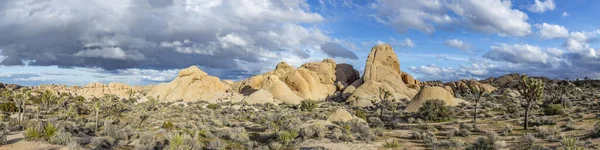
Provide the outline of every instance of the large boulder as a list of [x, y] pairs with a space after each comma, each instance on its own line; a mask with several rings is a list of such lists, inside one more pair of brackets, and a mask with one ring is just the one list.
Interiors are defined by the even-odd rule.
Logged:
[[273, 103], [275, 104], [279, 102], [273, 99], [273, 94], [272, 94], [268, 91], [261, 89], [253, 93], [247, 97], [245, 97], [242, 101], [246, 102], [248, 104], [254, 104], [261, 103], [259, 104], [269, 103]]
[[344, 109], [340, 108], [338, 109], [328, 117], [327, 121], [332, 122], [346, 122], [352, 120], [354, 117], [347, 111]]
[[294, 93], [285, 83], [280, 80], [279, 81], [279, 77], [275, 75], [270, 75], [272, 76], [267, 77], [263, 83], [262, 88], [263, 89], [270, 92], [273, 96], [273, 98], [287, 104], [299, 104], [303, 99], [295, 94]]
[[221, 81], [218, 77], [210, 76], [195, 66], [190, 67], [179, 71], [178, 76], [172, 81], [168, 83], [164, 83], [154, 86], [152, 90], [147, 93], [148, 96], [157, 97], [161, 100], [170, 101], [184, 100], [182, 101], [192, 101], [201, 100], [211, 102], [215, 102], [218, 100], [226, 98], [230, 89], [226, 84]]
[[445, 101], [447, 105], [451, 106], [455, 106], [460, 105], [458, 104], [465, 101], [460, 99], [455, 98], [452, 94], [445, 89], [441, 87], [427, 86], [425, 86], [414, 97], [408, 104], [405, 110], [405, 111], [410, 112], [416, 112], [426, 101], [431, 100], [440, 100]]
[[[373, 47], [367, 59], [366, 64], [365, 71], [362, 78], [362, 84], [356, 88], [352, 94], [346, 101], [358, 106], [368, 106], [373, 105], [372, 101], [377, 102], [382, 92], [387, 92], [391, 94], [390, 100], [411, 99], [418, 92], [414, 89], [411, 89], [407, 87], [402, 78], [402, 74], [397, 56], [392, 48], [389, 44], [381, 44]], [[345, 90], [345, 93], [350, 92]]]

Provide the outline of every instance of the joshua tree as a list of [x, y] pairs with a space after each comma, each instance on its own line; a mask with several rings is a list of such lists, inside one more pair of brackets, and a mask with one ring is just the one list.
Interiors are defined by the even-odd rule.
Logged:
[[26, 102], [31, 96], [31, 91], [27, 90], [23, 88], [22, 88], [17, 95], [17, 99], [16, 97], [15, 99], [20, 111], [18, 117], [19, 123], [23, 123], [22, 122], [24, 118], [24, 113]]
[[477, 108], [480, 101], [483, 97], [489, 94], [484, 88], [483, 86], [477, 86], [473, 85], [471, 86], [470, 84], [469, 89], [471, 91], [469, 91], [472, 96], [474, 97], [475, 105], [473, 116], [473, 122], [475, 125], [477, 118]]
[[9, 102], [12, 95], [12, 91], [8, 90], [9, 89], [4, 89], [1, 93], [1, 95], [6, 102]]
[[524, 125], [524, 129], [527, 130], [528, 128], [528, 117], [531, 106], [537, 102], [538, 100], [542, 99], [544, 88], [544, 84], [542, 80], [527, 77], [526, 75], [522, 75], [521, 80], [518, 91], [525, 100], [526, 101], [525, 108]]
[[43, 103], [45, 108], [48, 109], [51, 102], [55, 97], [53, 93], [49, 90], [45, 90], [42, 94], [41, 97], [42, 103]]
[[380, 110], [380, 117], [382, 117], [384, 113], [384, 112], [391, 104], [392, 103], [390, 99], [392, 95], [389, 91], [385, 90], [380, 88], [379, 91], [380, 95], [379, 93], [379, 97], [378, 95], [379, 100], [377, 103], [375, 100], [371, 100], [372, 104], [374, 104], [376, 108]]

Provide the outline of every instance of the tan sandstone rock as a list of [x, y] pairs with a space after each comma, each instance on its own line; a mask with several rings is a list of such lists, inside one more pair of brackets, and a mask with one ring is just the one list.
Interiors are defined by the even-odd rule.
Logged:
[[[277, 64], [275, 70], [259, 75], [254, 76], [236, 83], [232, 84], [231, 88], [245, 95], [249, 95], [254, 92], [260, 89], [264, 89], [272, 93], [275, 99], [278, 99], [285, 103], [290, 102], [295, 103], [300, 102], [296, 99], [324, 100], [336, 96], [335, 93], [343, 88], [350, 83], [357, 79], [358, 73], [351, 65], [343, 64], [337, 64], [333, 59], [326, 59], [320, 62], [312, 62], [304, 64], [297, 68], [295, 68], [284, 62]], [[288, 90], [292, 92], [288, 95]], [[286, 94], [278, 94], [283, 92]], [[277, 88], [271, 87], [276, 86]], [[280, 82], [284, 84], [279, 84]]]
[[106, 95], [115, 95], [119, 97], [126, 98], [132, 96], [137, 92], [136, 88], [123, 83], [113, 82], [109, 83], [108, 85], [106, 84], [101, 83], [97, 82], [93, 82], [84, 86], [76, 92], [77, 94], [86, 98], [100, 98], [105, 96]]
[[248, 104], [254, 104], [261, 103], [259, 104], [270, 103], [276, 103], [279, 101], [275, 101], [273, 98], [273, 94], [272, 94], [268, 91], [261, 89], [253, 93], [247, 97], [245, 97], [242, 101], [246, 102]]
[[393, 100], [410, 99], [418, 92], [414, 89], [411, 89], [407, 87], [402, 78], [402, 74], [397, 56], [392, 48], [389, 44], [381, 44], [372, 48], [372, 49], [367, 59], [366, 64], [365, 71], [362, 79], [364, 83], [357, 87], [352, 94], [346, 101], [358, 106], [368, 106], [372, 105], [372, 100], [376, 101], [380, 100], [377, 98], [382, 92], [387, 91], [393, 95], [389, 98]]
[[419, 92], [408, 104], [405, 110], [405, 111], [410, 112], [416, 112], [426, 101], [430, 100], [434, 100], [438, 99], [444, 101], [447, 105], [452, 106], [456, 106], [460, 104], [458, 103], [464, 102], [464, 101], [460, 99], [456, 99], [447, 91], [444, 88], [440, 87], [430, 86], [424, 86]]
[[328, 117], [327, 121], [332, 122], [346, 122], [352, 120], [354, 117], [347, 111], [344, 109], [340, 108], [338, 109]]
[[157, 85], [149, 91], [147, 95], [155, 97], [160, 97], [161, 100], [170, 101], [184, 100], [185, 101], [192, 101], [201, 100], [211, 102], [215, 102], [220, 99], [227, 97], [229, 87], [224, 83], [220, 81], [219, 77], [210, 76], [195, 66], [190, 67], [179, 71], [178, 76], [172, 81], [168, 83], [164, 83]]

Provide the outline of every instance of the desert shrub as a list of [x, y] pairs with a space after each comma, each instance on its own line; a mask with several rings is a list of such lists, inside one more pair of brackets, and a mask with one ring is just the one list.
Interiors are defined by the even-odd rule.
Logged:
[[139, 142], [135, 146], [137, 150], [153, 150], [156, 144], [156, 142], [153, 135], [149, 133], [144, 133], [146, 132], [142, 133], [141, 134], [139, 138]]
[[417, 113], [419, 117], [427, 121], [440, 122], [444, 121], [448, 121], [454, 118], [454, 116], [455, 112], [451, 106], [447, 106], [445, 102], [441, 100], [429, 100], [424, 103], [422, 107], [420, 107]]
[[364, 119], [362, 120], [367, 120], [367, 112], [365, 112], [362, 108], [361, 110], [360, 108], [356, 110], [355, 115], [355, 116]]
[[503, 129], [501, 133], [502, 136], [506, 136], [510, 134], [512, 134], [513, 130], [513, 126], [510, 124], [505, 124], [503, 127]]
[[290, 145], [291, 142], [298, 136], [298, 132], [294, 131], [283, 131], [278, 133], [278, 139], [286, 145]]
[[316, 101], [310, 100], [302, 100], [300, 106], [301, 110], [306, 111], [312, 112], [313, 111], [319, 107], [318, 103]]
[[423, 137], [421, 133], [421, 132], [414, 130], [410, 132], [411, 136], [410, 135], [410, 139], [421, 140]]
[[17, 112], [19, 111], [18, 107], [14, 104], [16, 103], [10, 102], [6, 102], [8, 103], [0, 103], [0, 111], [5, 112], [13, 112], [11, 113]]
[[242, 127], [237, 127], [239, 128], [234, 128], [227, 131], [229, 131], [226, 136], [226, 138], [232, 141], [240, 143], [244, 143], [250, 140], [248, 134], [244, 128]]
[[217, 150], [224, 149], [226, 147], [226, 143], [225, 143], [219, 139], [215, 139], [210, 141], [206, 144], [206, 149], [213, 150]]
[[275, 142], [271, 143], [269, 145], [270, 150], [271, 149], [278, 150], [282, 148], [282, 147], [281, 143]]
[[547, 115], [561, 115], [565, 114], [565, 110], [563, 109], [562, 105], [558, 104], [552, 104], [550, 105], [549, 105], [543, 109], [544, 114]]
[[385, 123], [378, 117], [368, 117], [367, 121], [371, 127], [378, 128], [380, 127], [384, 127], [385, 125]]
[[600, 122], [597, 122], [588, 134], [589, 137], [595, 138], [599, 138], [600, 136]]
[[422, 136], [422, 140], [425, 145], [429, 148], [433, 149], [437, 149], [438, 145], [438, 141], [434, 134], [435, 133], [429, 132], [425, 132], [421, 134]]
[[578, 128], [575, 124], [573, 120], [570, 120], [564, 125], [566, 130], [577, 130]]
[[506, 147], [506, 143], [500, 139], [500, 138], [496, 133], [492, 132], [486, 132], [486, 135], [487, 136], [478, 138], [476, 142], [469, 145], [466, 149], [469, 150], [494, 150], [503, 149]]
[[539, 138], [543, 138], [544, 139], [549, 137], [552, 136], [556, 135], [560, 133], [559, 129], [555, 126], [547, 127], [549, 126], [537, 126], [539, 127], [535, 127], [535, 132], [536, 130], [535, 136]]
[[106, 148], [110, 149], [113, 145], [114, 143], [114, 139], [110, 138], [111, 137], [107, 137], [101, 136], [103, 137], [93, 137], [90, 144], [94, 147], [97, 148]]
[[552, 119], [550, 119], [546, 117], [537, 117], [539, 118], [531, 119], [533, 120], [529, 123], [532, 125], [536, 126], [551, 125], [556, 125], [556, 121]]
[[449, 136], [451, 137], [456, 136], [467, 137], [471, 134], [469, 130], [462, 128], [464, 129], [454, 129], [450, 131]]
[[328, 129], [323, 125], [319, 124], [316, 124], [309, 126], [314, 130], [315, 134], [319, 139], [325, 137], [326, 133], [327, 135]]
[[0, 146], [7, 144], [7, 137], [4, 135], [0, 135]]
[[527, 133], [528, 134], [524, 134], [520, 139], [517, 148], [519, 150], [533, 150], [540, 149], [542, 148], [538, 145], [537, 144], [537, 140], [533, 134]]
[[104, 135], [108, 136], [116, 140], [126, 139], [127, 137], [127, 136], [123, 129], [117, 125], [109, 124], [105, 124], [104, 129]]
[[389, 141], [385, 141], [383, 144], [383, 147], [387, 149], [398, 149], [403, 146], [402, 145], [399, 141], [393, 140]]
[[164, 129], [166, 129], [170, 130], [174, 129], [174, 124], [172, 122], [166, 121], [164, 122], [163, 123], [161, 127]]
[[451, 138], [448, 140], [443, 140], [438, 143], [439, 148], [440, 147], [443, 147], [443, 149], [464, 149], [463, 146], [464, 146], [464, 142], [457, 138]]
[[219, 109], [220, 107], [221, 106], [215, 103], [213, 103], [208, 105], [207, 104], [207, 108], [215, 110], [213, 109]]
[[311, 126], [307, 126], [302, 128], [301, 127], [299, 134], [300, 132], [300, 136], [305, 139], [309, 139], [313, 137], [315, 135], [315, 131]]
[[74, 140], [73, 135], [72, 137], [71, 133], [65, 132], [58, 132], [58, 133], [49, 138], [49, 140], [48, 141], [53, 144], [60, 145], [67, 145], [72, 141]]

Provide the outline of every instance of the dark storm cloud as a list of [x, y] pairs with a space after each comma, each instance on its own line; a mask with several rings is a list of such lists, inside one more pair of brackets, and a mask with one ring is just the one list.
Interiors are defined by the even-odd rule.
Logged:
[[269, 1], [263, 2], [227, 0], [223, 1], [201, 0], [91, 0], [87, 1], [73, 0], [5, 0], [0, 2], [0, 55], [6, 57], [0, 64], [10, 66], [27, 64], [37, 66], [82, 67], [97, 67], [108, 70], [135, 68], [170, 69], [185, 68], [192, 65], [198, 65], [217, 69], [222, 68], [240, 71], [259, 71], [239, 68], [258, 68], [246, 65], [278, 63], [283, 57], [304, 59], [310, 57], [309, 51], [330, 39], [316, 28], [298, 25], [317, 23], [324, 20], [319, 14], [309, 12], [306, 4], [302, 1], [294, 2]]
[[346, 58], [356, 60], [358, 59], [357, 55], [353, 52], [347, 49], [339, 44], [331, 42], [328, 42], [321, 45], [321, 50], [326, 53], [329, 57], [340, 58]]

